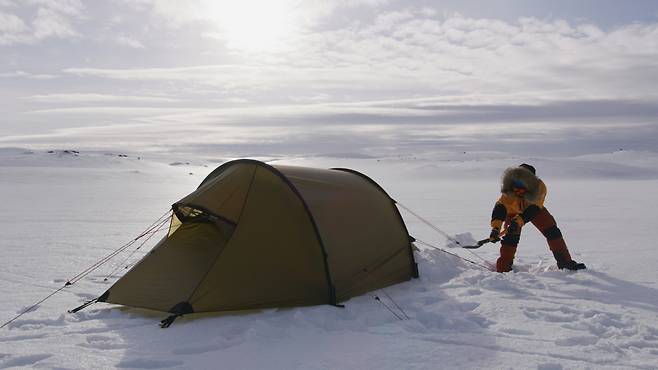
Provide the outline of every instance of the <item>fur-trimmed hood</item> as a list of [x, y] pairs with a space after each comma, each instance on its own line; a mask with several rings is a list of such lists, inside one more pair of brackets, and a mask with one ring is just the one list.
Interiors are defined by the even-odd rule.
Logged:
[[502, 176], [501, 183], [501, 193], [508, 195], [508, 196], [515, 197], [513, 190], [515, 180], [524, 184], [527, 190], [524, 196], [524, 199], [529, 202], [533, 203], [537, 201], [541, 195], [541, 180], [535, 175], [527, 169], [522, 167], [513, 167], [506, 169]]

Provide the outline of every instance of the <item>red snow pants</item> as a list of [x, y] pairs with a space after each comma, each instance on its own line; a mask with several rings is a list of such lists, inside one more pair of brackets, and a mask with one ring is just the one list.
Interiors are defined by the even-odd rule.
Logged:
[[[530, 221], [546, 238], [549, 247], [557, 261], [562, 262], [567, 262], [572, 260], [561, 232], [554, 218], [546, 208], [542, 208], [539, 213]], [[521, 230], [514, 234], [508, 234], [503, 237], [501, 241], [500, 254], [496, 264], [496, 272], [503, 272], [511, 271], [514, 258], [520, 238]], [[515, 214], [507, 215], [505, 226], [508, 226]]]

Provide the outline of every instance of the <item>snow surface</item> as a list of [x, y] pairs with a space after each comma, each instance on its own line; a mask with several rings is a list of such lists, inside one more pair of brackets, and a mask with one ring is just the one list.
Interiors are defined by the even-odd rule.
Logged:
[[[218, 314], [191, 315], [178, 319], [168, 330], [157, 327], [163, 313], [98, 303], [74, 315], [66, 311], [103, 292], [118, 276], [108, 276], [116, 267], [120, 273], [146, 253], [152, 242], [129, 257], [134, 247], [0, 330], [0, 368], [86, 369], [90, 368], [151, 369], [508, 369], [657, 369], [658, 363], [658, 258], [654, 210], [658, 209], [658, 154], [626, 151], [566, 158], [521, 158], [505, 153], [440, 152], [384, 157], [343, 154], [323, 157], [259, 157], [272, 163], [325, 167], [350, 167], [366, 173], [384, 187], [394, 199], [463, 242], [487, 237], [490, 212], [498, 193], [499, 175], [505, 167], [523, 162], [534, 163], [549, 188], [547, 206], [558, 220], [574, 258], [587, 264], [589, 269], [577, 273], [557, 270], [545, 242], [532, 227], [526, 228], [517, 254], [516, 273], [496, 274], [438, 250], [417, 245], [421, 278], [348, 300], [344, 309], [323, 306]], [[0, 322], [7, 321], [63, 285], [69, 279], [133, 238], [169, 209], [169, 205], [196, 188], [201, 179], [226, 158], [149, 157], [131, 153], [52, 151], [0, 148], [0, 192], [4, 211], [0, 225], [2, 260], [0, 267]], [[461, 249], [405, 211], [401, 211], [412, 236], [478, 263], [496, 260], [498, 247], [489, 244], [471, 253]]]

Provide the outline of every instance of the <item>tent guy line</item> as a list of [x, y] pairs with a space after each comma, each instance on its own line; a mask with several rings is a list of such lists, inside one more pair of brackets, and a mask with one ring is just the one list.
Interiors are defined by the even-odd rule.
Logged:
[[129, 265], [125, 265], [134, 255], [138, 251], [154, 236], [161, 231], [169, 229], [169, 227], [163, 226], [171, 220], [164, 218], [158, 225], [156, 230], [153, 230], [147, 238], [141, 242], [139, 246], [135, 249], [110, 272], [103, 280], [107, 281], [115, 275], [115, 274], [122, 266], [127, 269]]
[[[162, 220], [167, 221], [167, 217], [171, 211], [169, 210], [155, 221], [146, 229], [136, 237], [123, 245], [108, 255], [102, 258], [73, 277], [67, 280], [65, 284], [29, 307], [25, 309], [9, 320], [3, 323], [0, 327], [2, 329], [24, 315], [36, 309], [41, 304], [62, 291], [66, 288], [76, 283], [92, 272], [104, 265], [117, 255], [131, 246], [138, 240], [145, 236], [150, 234], [152, 236], [160, 226]], [[84, 304], [91, 304], [92, 300]], [[73, 310], [68, 312], [74, 312]]]
[[493, 266], [487, 261], [478, 256], [481, 259], [486, 263], [489, 267], [482, 264], [463, 257], [456, 254], [448, 251], [444, 249], [423, 241], [419, 239], [415, 238], [414, 237], [414, 241], [431, 248], [442, 252], [458, 258], [464, 261], [490, 271], [492, 271]]
[[323, 169], [269, 164], [251, 159], [241, 159], [224, 163], [209, 174], [196, 190], [174, 204], [170, 232], [144, 258], [99, 297], [97, 301], [155, 310], [171, 314], [160, 323], [163, 328], [169, 326], [176, 317], [194, 313], [304, 306], [326, 304], [341, 307], [340, 303], [356, 296], [417, 277], [418, 272], [408, 231], [398, 210], [390, 196], [374, 181], [358, 171], [341, 168]]
[[[417, 277], [418, 273], [413, 254], [414, 241], [449, 254], [488, 270], [486, 266], [411, 237], [396, 205], [417, 217], [448, 239], [459, 244], [455, 239], [408, 208], [392, 199], [376, 182], [360, 172], [343, 168], [322, 169], [287, 166], [273, 166], [259, 161], [242, 159], [224, 163], [208, 175], [194, 192], [177, 202], [141, 234], [70, 279], [60, 288], [1, 326], [6, 326], [70, 285], [74, 284], [109, 261], [144, 237], [149, 236], [104, 279], [109, 279], [150, 239], [158, 232], [169, 228], [167, 235], [139, 261], [113, 285], [98, 297], [68, 311], [75, 313], [97, 302], [106, 302], [167, 312], [172, 314], [160, 322], [162, 327], [168, 327], [178, 317], [189, 313], [324, 304], [335, 305], [352, 297]], [[253, 276], [280, 267], [275, 272], [279, 284], [264, 290], [258, 283], [269, 278]], [[269, 254], [264, 263], [251, 263], [250, 267], [236, 266], [236, 261], [244, 261], [262, 253]], [[227, 276], [242, 277], [246, 286], [236, 290]], [[402, 308], [384, 292], [402, 315], [388, 309], [401, 319], [409, 318]], [[380, 227], [359, 227], [364, 219], [377, 223]], [[321, 274], [323, 263], [326, 270], [326, 277]], [[386, 306], [376, 294], [375, 299]]]
[[[472, 251], [471, 249], [475, 249], [474, 246], [466, 246], [464, 245], [456, 239], [452, 237], [435, 225], [430, 222], [407, 207], [400, 202], [394, 201], [396, 205], [403, 209], [409, 213], [414, 216], [444, 237], [455, 244], [460, 246], [468, 252], [488, 265], [489, 265], [489, 262]], [[450, 254], [468, 262], [490, 269], [481, 264], [471, 261], [456, 254], [448, 252], [443, 249], [417, 239], [418, 238], [413, 237], [415, 241], [440, 251]], [[477, 247], [479, 247], [489, 242], [493, 242], [494, 240], [486, 239], [478, 242]]]
[[[67, 287], [76, 283], [89, 274], [107, 263], [123, 251], [130, 247], [138, 240], [148, 235], [148, 237], [134, 250], [109, 274], [104, 279], [105, 282], [114, 275], [124, 264], [158, 232], [168, 229], [162, 226], [171, 221], [170, 219], [172, 211], [168, 210], [159, 218], [140, 234], [129, 242], [123, 245], [108, 255], [99, 260], [72, 278], [67, 280], [65, 284], [45, 297], [21, 312], [10, 320], [2, 324], [1, 328], [3, 328], [29, 312], [34, 311], [38, 306], [63, 290]], [[484, 265], [447, 251], [446, 250], [414, 237], [412, 241], [453, 256], [490, 271], [490, 268]], [[456, 242], [456, 240], [399, 202], [394, 203], [430, 226], [451, 241]], [[75, 313], [97, 302], [100, 297], [90, 300], [75, 308], [68, 311], [70, 313]], [[382, 301], [377, 294], [372, 297], [381, 304], [399, 319], [403, 320], [404, 318], [392, 310], [392, 308]], [[408, 320], [409, 318], [405, 311], [382, 289], [382, 291]], [[171, 316], [161, 321], [161, 327], [165, 328], [169, 326], [174, 320]], [[489, 262], [471, 252], [486, 263]]]

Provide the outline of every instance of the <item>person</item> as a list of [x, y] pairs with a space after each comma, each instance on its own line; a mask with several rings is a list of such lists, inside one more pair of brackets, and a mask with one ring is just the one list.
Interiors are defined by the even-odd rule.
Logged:
[[[515, 255], [523, 226], [530, 222], [546, 237], [548, 245], [556, 261], [559, 269], [579, 270], [587, 268], [584, 264], [574, 261], [571, 257], [561, 231], [558, 227], [554, 218], [544, 205], [547, 189], [545, 184], [536, 174], [535, 168], [531, 165], [524, 163], [518, 166], [506, 169], [502, 176], [501, 195], [495, 204], [491, 218], [491, 228], [490, 241], [501, 240], [500, 255], [496, 263], [496, 272], [511, 272]], [[500, 240], [503, 224], [506, 231]]]

